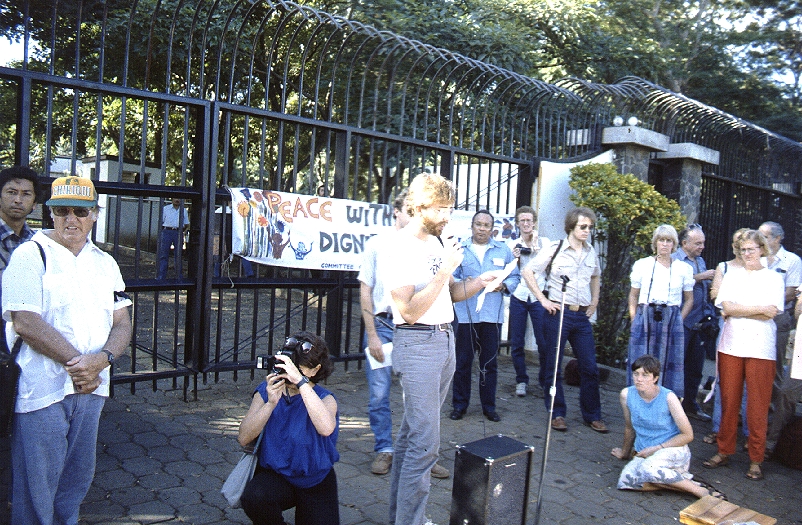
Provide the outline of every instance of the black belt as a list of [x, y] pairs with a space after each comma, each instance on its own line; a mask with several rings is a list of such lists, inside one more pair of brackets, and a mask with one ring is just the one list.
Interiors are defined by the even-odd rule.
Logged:
[[572, 305], [565, 305], [565, 307], [569, 310], [573, 312], [585, 312], [588, 310], [589, 306]]
[[397, 329], [417, 330], [434, 331], [452, 331], [453, 326], [449, 323], [444, 323], [435, 325], [431, 325], [416, 323], [414, 324], [401, 324], [395, 325]]
[[163, 227], [163, 229], [168, 230], [178, 230], [178, 228], [176, 227], [165, 227], [167, 226]]
[[379, 317], [387, 319], [392, 319], [392, 314], [387, 312], [382, 312], [375, 314], [374, 317]]

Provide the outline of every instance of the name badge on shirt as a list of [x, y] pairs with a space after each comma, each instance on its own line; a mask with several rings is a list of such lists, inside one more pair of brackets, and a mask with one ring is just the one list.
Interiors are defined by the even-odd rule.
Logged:
[[505, 266], [505, 263], [503, 258], [493, 258], [493, 262], [494, 266], [503, 267]]

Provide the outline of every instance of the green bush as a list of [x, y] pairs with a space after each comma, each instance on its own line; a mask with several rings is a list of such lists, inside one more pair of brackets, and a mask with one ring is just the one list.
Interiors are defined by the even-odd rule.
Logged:
[[627, 299], [630, 288], [629, 275], [634, 261], [651, 254], [651, 238], [656, 227], [662, 224], [671, 224], [679, 231], [686, 222], [676, 201], [667, 198], [656, 191], [654, 187], [630, 174], [619, 174], [613, 164], [587, 164], [572, 168], [569, 185], [574, 192], [570, 198], [575, 205], [588, 207], [596, 213], [598, 218], [595, 233], [595, 240], [607, 246], [605, 252], [599, 254], [602, 266], [601, 287], [597, 319], [594, 329], [598, 362], [612, 366], [623, 367], [626, 359], [629, 334], [629, 321], [627, 311]]

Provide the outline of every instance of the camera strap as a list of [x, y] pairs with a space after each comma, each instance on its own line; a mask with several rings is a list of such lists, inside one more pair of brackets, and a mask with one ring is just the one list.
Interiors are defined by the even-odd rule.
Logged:
[[547, 266], [545, 270], [545, 283], [543, 293], [548, 299], [548, 293], [549, 279], [553, 263], [563, 244], [564, 240], [565, 239], [561, 239]]
[[[647, 297], [646, 301], [647, 305], [653, 303], [651, 296], [651, 291], [657, 262], [657, 258], [655, 255], [654, 259], [654, 263], [650, 279], [649, 288], [647, 293]], [[668, 289], [667, 296], [665, 301], [667, 305], [670, 299], [671, 287], [671, 282], [673, 267], [673, 259], [669, 266]]]

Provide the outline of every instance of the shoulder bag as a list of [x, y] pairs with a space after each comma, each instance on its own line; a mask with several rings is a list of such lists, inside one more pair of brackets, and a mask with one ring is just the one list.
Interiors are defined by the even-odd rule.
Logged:
[[[23, 342], [22, 338], [17, 337], [10, 353], [4, 351], [0, 351], [0, 436], [7, 437], [11, 435], [12, 429], [18, 390], [18, 384], [21, 373], [21, 369], [16, 360], [21, 348]], [[41, 245], [37, 242], [33, 241], [38, 247], [46, 271], [46, 259], [44, 251]]]
[[258, 462], [258, 451], [264, 431], [264, 429], [257, 439], [252, 451], [245, 451], [240, 459], [224, 483], [221, 492], [232, 508], [240, 508], [240, 500], [246, 485], [252, 478]]

